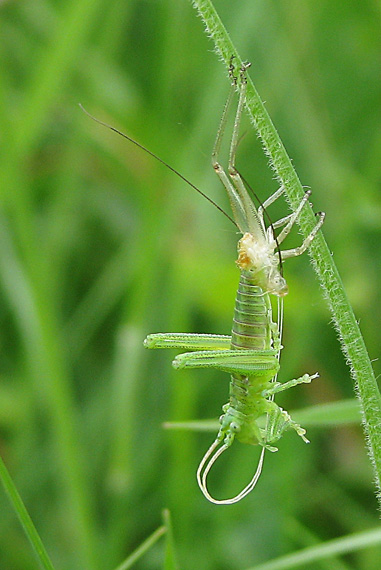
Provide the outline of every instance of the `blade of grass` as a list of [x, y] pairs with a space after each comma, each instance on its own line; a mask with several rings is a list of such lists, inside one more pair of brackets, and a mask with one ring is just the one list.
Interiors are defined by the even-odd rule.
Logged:
[[[363, 422], [369, 454], [374, 468], [378, 499], [381, 503], [380, 481], [381, 477], [381, 398], [377, 383], [361, 332], [343, 287], [341, 279], [330, 251], [320, 231], [315, 240], [311, 245], [310, 252], [314, 267], [318, 275], [333, 316], [333, 321], [340, 340], [343, 352], [350, 367], [352, 376], [355, 382], [355, 390], [360, 402], [363, 415]], [[250, 77], [248, 78], [246, 107], [263, 145], [264, 150], [279, 181], [283, 185], [288, 201], [294, 211], [305, 193], [290, 159]], [[227, 68], [233, 55], [238, 68], [242, 61], [210, 0], [191, 0], [204, 22], [208, 34], [214, 42], [217, 51]], [[306, 237], [316, 222], [312, 209], [307, 207], [300, 218], [299, 222], [302, 232]]]
[[350, 424], [359, 424], [361, 421], [361, 412], [358, 400], [356, 398], [312, 406], [292, 412], [297, 421], [307, 426], [322, 427], [331, 427]]
[[139, 547], [118, 566], [115, 570], [127, 570], [132, 567], [134, 563], [140, 559], [167, 531], [165, 525], [161, 526], [148, 537]]
[[[290, 412], [292, 416], [297, 422], [307, 426], [321, 427], [336, 426], [357, 423], [361, 420], [359, 403], [356, 399], [351, 399], [325, 404], [320, 404], [315, 406], [311, 406], [304, 409]], [[166, 429], [177, 429], [199, 431], [213, 431], [218, 430], [220, 425], [218, 420], [209, 419], [205, 420], [200, 420], [181, 422], [165, 422], [162, 426]], [[265, 423], [265, 419], [261, 418], [257, 421], [261, 426], [261, 419], [264, 427]]]
[[295, 553], [277, 558], [271, 561], [248, 568], [247, 570], [284, 570], [292, 568], [304, 567], [312, 562], [351, 552], [381, 543], [381, 529], [377, 528], [358, 533], [355, 533], [314, 546], [306, 548]]
[[[289, 538], [293, 541], [294, 545], [298, 545], [309, 548], [313, 546], [321, 543], [321, 539], [307, 527], [294, 518], [290, 518], [285, 526], [286, 532]], [[323, 559], [319, 561], [322, 570], [351, 570], [348, 564], [340, 559], [339, 556], [332, 557], [328, 559]]]
[[44, 547], [40, 537], [15, 486], [9, 473], [1, 457], [0, 458], [0, 479], [18, 517], [26, 535], [32, 546], [41, 567], [46, 570], [54, 570], [54, 567]]
[[166, 530], [166, 541], [164, 562], [163, 569], [166, 570], [177, 570], [178, 566], [176, 560], [173, 535], [172, 524], [169, 510], [165, 509], [162, 514], [163, 520]]

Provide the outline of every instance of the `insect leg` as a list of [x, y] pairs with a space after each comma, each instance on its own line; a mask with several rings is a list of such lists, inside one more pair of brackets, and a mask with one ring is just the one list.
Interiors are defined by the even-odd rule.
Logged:
[[251, 64], [243, 64], [240, 73], [241, 85], [237, 109], [234, 124], [229, 154], [228, 171], [231, 180], [236, 191], [239, 196], [244, 212], [246, 227], [245, 231], [248, 231], [259, 239], [263, 239], [265, 231], [264, 225], [260, 219], [251, 198], [248, 193], [241, 177], [235, 166], [236, 153], [238, 145], [241, 119], [246, 98], [247, 80], [246, 75], [246, 71]]
[[222, 141], [226, 128], [228, 113], [234, 94], [237, 81], [236, 77], [233, 75], [234, 69], [232, 58], [230, 64], [229, 73], [232, 84], [227, 101], [226, 101], [220, 122], [212, 154], [212, 165], [215, 171], [227, 192], [235, 220], [243, 234], [248, 230], [244, 208], [240, 197], [223, 168], [219, 162], [219, 155]]
[[[284, 191], [283, 185], [275, 192], [266, 199], [258, 208], [258, 215], [263, 222], [264, 222], [263, 217], [263, 212], [282, 195], [283, 195]], [[273, 223], [272, 226], [276, 227]]]
[[[305, 196], [302, 200], [296, 212], [292, 212], [292, 213], [271, 224], [274, 229], [281, 227], [287, 224], [292, 220], [291, 224], [290, 229], [297, 218], [301, 209], [311, 193], [312, 192], [307, 191]], [[284, 194], [284, 190], [283, 185], [267, 199], [263, 203], [258, 209], [258, 213], [263, 221], [263, 212], [282, 195]], [[280, 241], [279, 239], [279, 235], [277, 239], [278, 243], [286, 237], [285, 235]]]
[[265, 430], [265, 435], [266, 447], [271, 451], [275, 451], [276, 448], [267, 447], [279, 440], [287, 429], [294, 429], [301, 438], [307, 443], [310, 441], [305, 437], [306, 430], [294, 421], [292, 419], [290, 415], [273, 401], [268, 401], [268, 411], [267, 422]]
[[231, 343], [231, 336], [226, 335], [204, 334], [178, 333], [158, 333], [148, 335], [144, 341], [144, 346], [147, 348], [179, 348], [189, 350], [229, 350]]
[[275, 229], [276, 229], [285, 225], [293, 217], [294, 213], [292, 213], [272, 223], [272, 227]]
[[282, 195], [284, 194], [284, 188], [282, 185], [281, 187], [266, 199], [260, 207], [263, 210], [265, 210], [272, 204]]
[[276, 357], [277, 350], [227, 350], [225, 351], [207, 351], [193, 352], [181, 354], [176, 357], [172, 364], [176, 369], [189, 368], [215, 368], [233, 374], [235, 373], [248, 376], [253, 375], [261, 376], [264, 375], [268, 376], [275, 375], [279, 369], [279, 363]]
[[286, 221], [286, 225], [277, 237], [277, 242], [278, 244], [282, 243], [287, 236], [290, 232], [295, 222], [298, 218], [311, 193], [311, 191], [306, 191], [299, 205], [295, 211], [290, 215], [288, 220], [284, 218], [279, 222]]
[[265, 390], [263, 394], [266, 398], [280, 392], [303, 383], [310, 383], [314, 379], [319, 377], [318, 373], [313, 374], [315, 375], [310, 376], [309, 374], [305, 374], [297, 379], [294, 379], [284, 383], [277, 382], [273, 384], [270, 388]]
[[[281, 232], [277, 237], [277, 244], [281, 244], [290, 232], [295, 222], [298, 218], [304, 205], [307, 202], [311, 192], [307, 191], [303, 197], [296, 211], [271, 224], [269, 230], [271, 231], [270, 238], [272, 238], [272, 229], [276, 229], [280, 227], [285, 226]], [[319, 219], [315, 227], [300, 247], [288, 250], [282, 252], [282, 258], [283, 260], [290, 257], [301, 255], [308, 247], [313, 240], [318, 230], [319, 230], [323, 223], [325, 215], [324, 213], [319, 213]], [[282, 195], [284, 191], [283, 187], [281, 187], [264, 202], [258, 209], [258, 215], [262, 225], [264, 226], [263, 211], [277, 199]]]
[[311, 243], [324, 222], [325, 214], [322, 212], [316, 214], [319, 218], [317, 223], [311, 232], [303, 242], [302, 245], [293, 249], [282, 251], [281, 254], [282, 260], [292, 257], [298, 256], [305, 252]]

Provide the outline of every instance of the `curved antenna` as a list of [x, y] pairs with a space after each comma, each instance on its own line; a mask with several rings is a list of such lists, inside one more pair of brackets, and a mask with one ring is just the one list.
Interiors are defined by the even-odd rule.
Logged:
[[151, 156], [156, 160], [165, 166], [196, 191], [207, 200], [224, 215], [228, 220], [234, 224], [237, 229], [239, 229], [237, 223], [215, 202], [211, 198], [198, 188], [178, 171], [154, 153], [135, 140], [130, 137], [116, 128], [98, 119], [92, 115], [79, 103], [79, 106], [84, 113], [89, 116], [92, 120], [116, 133], [135, 145]]
[[242, 491], [232, 498], [221, 500], [216, 499], [210, 495], [207, 486], [207, 478], [210, 470], [219, 457], [230, 447], [217, 438], [209, 448], [202, 459], [197, 470], [197, 482], [203, 494], [211, 503], [219, 505], [230, 505], [238, 502], [249, 494], [254, 488], [261, 474], [264, 459], [265, 447], [262, 448], [258, 462], [257, 468], [252, 478]]

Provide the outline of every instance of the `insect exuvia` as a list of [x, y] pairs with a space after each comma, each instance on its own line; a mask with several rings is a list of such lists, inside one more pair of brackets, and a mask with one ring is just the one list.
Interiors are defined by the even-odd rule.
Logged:
[[[206, 334], [166, 333], [149, 334], [143, 344], [148, 348], [177, 348], [189, 351], [177, 356], [172, 363], [175, 368], [214, 368], [229, 373], [231, 377], [228, 403], [223, 406], [218, 434], [200, 462], [197, 472], [198, 485], [206, 498], [216, 504], [233, 504], [245, 497], [255, 486], [261, 473], [265, 450], [278, 451], [274, 445], [287, 429], [293, 429], [306, 443], [305, 430], [291, 418], [289, 414], [275, 403], [274, 395], [302, 383], [310, 383], [319, 374], [307, 375], [282, 383], [277, 381], [281, 343], [283, 308], [283, 297], [289, 292], [280, 267], [285, 259], [301, 255], [308, 247], [324, 222], [324, 213], [317, 214], [318, 220], [312, 231], [298, 248], [280, 251], [279, 247], [289, 233], [309, 198], [310, 192], [306, 192], [298, 207], [295, 211], [266, 228], [263, 211], [283, 194], [282, 187], [264, 201], [257, 210], [235, 165], [235, 160], [241, 117], [246, 98], [246, 71], [249, 65], [243, 65], [239, 72], [239, 80], [234, 76], [233, 57], [229, 69], [232, 86], [220, 123], [212, 156], [212, 164], [228, 195], [235, 224], [242, 235], [238, 243], [238, 258], [236, 262], [241, 274], [236, 298], [231, 336]], [[221, 500], [213, 498], [207, 489], [207, 478], [211, 468], [221, 454], [231, 446], [234, 440], [262, 447], [256, 470], [250, 482], [234, 497]], [[229, 154], [228, 174], [217, 161], [226, 125], [228, 110], [238, 84], [240, 89]], [[273, 321], [270, 294], [278, 298], [278, 323]], [[168, 167], [204, 196], [202, 192], [171, 167]], [[264, 429], [258, 425], [258, 419], [265, 415], [266, 421]], [[125, 135], [123, 136], [143, 149], [148, 150]], [[275, 238], [273, 230], [283, 228]], [[159, 161], [164, 162], [151, 152], [147, 151]]]

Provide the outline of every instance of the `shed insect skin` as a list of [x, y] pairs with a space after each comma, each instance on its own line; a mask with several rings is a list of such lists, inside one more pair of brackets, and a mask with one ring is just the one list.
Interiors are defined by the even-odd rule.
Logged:
[[[280, 322], [283, 314], [283, 298], [288, 292], [288, 286], [280, 270], [282, 260], [300, 255], [306, 250], [323, 224], [325, 214], [317, 213], [318, 221], [311, 232], [298, 248], [275, 252], [288, 235], [310, 197], [310, 191], [306, 192], [297, 209], [292, 213], [266, 228], [263, 211], [282, 195], [284, 191], [281, 187], [256, 209], [241, 177], [235, 166], [235, 158], [238, 141], [240, 122], [246, 97], [246, 71], [250, 64], [245, 64], [240, 70], [240, 91], [230, 148], [227, 174], [218, 161], [218, 157], [226, 124], [228, 111], [238, 82], [234, 74], [233, 58], [230, 65], [231, 90], [223, 112], [212, 155], [212, 165], [228, 194], [234, 220], [242, 235], [238, 243], [238, 258], [236, 262], [241, 274], [235, 305], [232, 332], [231, 336], [181, 333], [150, 334], [143, 343], [148, 348], [177, 348], [192, 351], [177, 355], [172, 364], [176, 369], [189, 368], [214, 368], [231, 374], [229, 401], [223, 406], [219, 432], [216, 438], [202, 459], [197, 471], [197, 481], [204, 496], [213, 503], [225, 505], [237, 503], [254, 488], [261, 474], [265, 450], [278, 451], [274, 445], [287, 429], [293, 429], [307, 443], [306, 430], [293, 421], [289, 414], [275, 403], [274, 395], [302, 383], [310, 383], [319, 374], [307, 374], [284, 383], [277, 382], [281, 344], [282, 325], [273, 322], [270, 295], [278, 297]], [[230, 447], [234, 440], [262, 447], [257, 468], [251, 480], [242, 491], [232, 498], [217, 500], [208, 492], [207, 481], [209, 471], [220, 455]], [[266, 415], [266, 428], [260, 428], [257, 421], [262, 415]], [[275, 238], [274, 229], [283, 228]]]

